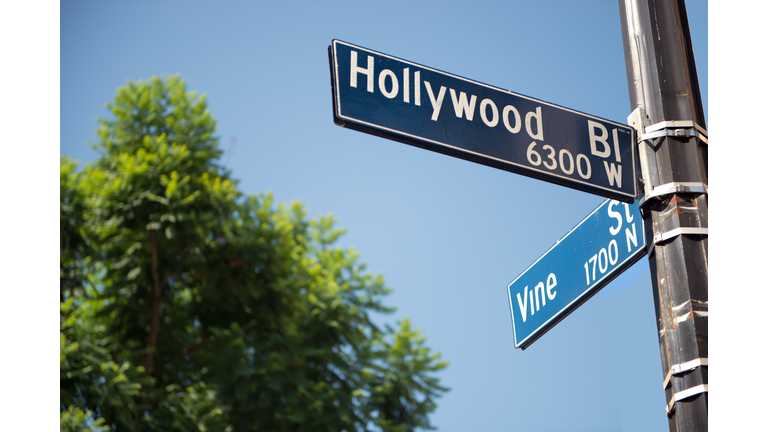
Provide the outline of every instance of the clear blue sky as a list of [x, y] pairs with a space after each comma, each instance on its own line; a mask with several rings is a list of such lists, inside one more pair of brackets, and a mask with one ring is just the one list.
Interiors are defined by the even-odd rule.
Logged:
[[[525, 351], [514, 349], [506, 286], [579, 221], [602, 202], [603, 198], [334, 126], [327, 47], [334, 38], [623, 124], [630, 111], [617, 1], [548, 1], [226, 2], [138, 1], [126, 2], [68, 1], [60, 3], [60, 152], [86, 163], [97, 157], [85, 143], [94, 140], [95, 118], [108, 116], [104, 105], [126, 81], [179, 73], [191, 89], [207, 94], [225, 153], [222, 159], [246, 193], [273, 192], [277, 202], [302, 201], [312, 217], [332, 213], [349, 232], [339, 242], [359, 251], [373, 273], [381, 273], [395, 290], [386, 303], [399, 308], [396, 314], [380, 320], [390, 322], [406, 316], [428, 337], [428, 345], [452, 364], [439, 377], [453, 390], [441, 399], [431, 421], [442, 431], [634, 431], [667, 430], [659, 353], [647, 259], [641, 261]], [[688, 11], [705, 112], [708, 108], [708, 9], [705, 1], [688, 1]], [[14, 161], [26, 165], [35, 154], [16, 154]]]

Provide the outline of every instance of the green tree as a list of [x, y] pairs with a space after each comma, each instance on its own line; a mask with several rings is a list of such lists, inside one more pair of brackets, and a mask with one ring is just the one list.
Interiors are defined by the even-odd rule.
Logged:
[[436, 409], [435, 400], [446, 390], [433, 374], [447, 366], [406, 319], [393, 327], [378, 328], [369, 314], [393, 312], [381, 302], [390, 291], [381, 277], [368, 274], [356, 251], [333, 246], [344, 231], [336, 228], [332, 216], [309, 220], [301, 204], [274, 205], [271, 195], [243, 195], [228, 173], [214, 163], [220, 155], [214, 121], [203, 97], [188, 91], [180, 77], [156, 78], [126, 84], [108, 107], [114, 118], [100, 121], [97, 147], [102, 157], [81, 171], [67, 157], [61, 161], [61, 430], [204, 430], [369, 430], [406, 431], [432, 428], [427, 415]]

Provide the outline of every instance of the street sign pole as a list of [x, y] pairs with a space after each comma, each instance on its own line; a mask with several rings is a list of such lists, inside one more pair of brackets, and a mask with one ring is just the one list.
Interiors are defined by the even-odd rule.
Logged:
[[619, 0], [623, 40], [632, 113], [628, 120], [638, 131], [638, 145], [644, 189], [640, 204], [649, 246], [648, 254], [653, 284], [653, 291], [663, 374], [659, 384], [664, 387], [670, 431], [706, 431], [708, 427], [708, 205], [708, 176], [706, 127], [684, 0]]

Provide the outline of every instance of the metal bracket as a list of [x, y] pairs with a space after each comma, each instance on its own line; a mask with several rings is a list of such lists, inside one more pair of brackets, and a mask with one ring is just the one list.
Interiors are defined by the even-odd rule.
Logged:
[[674, 394], [671, 400], [666, 407], [666, 413], [669, 417], [674, 411], [676, 402], [702, 393], [708, 392], [708, 384], [701, 384]]
[[654, 244], [658, 244], [670, 239], [676, 237], [680, 235], [708, 235], [708, 228], [704, 227], [679, 227], [672, 230], [662, 233], [658, 234], [654, 236]]
[[643, 107], [641, 106], [632, 111], [632, 112], [627, 118], [628, 125], [632, 127], [636, 130], [637, 134], [637, 141], [640, 142], [640, 135], [644, 132], [646, 127], [650, 127], [650, 122], [647, 117], [646, 113]]
[[648, 201], [663, 196], [678, 193], [699, 193], [708, 194], [708, 185], [700, 182], [672, 182], [657, 186], [639, 200], [639, 206], [641, 207]]
[[693, 370], [701, 366], [708, 366], [708, 358], [698, 358], [696, 359], [682, 363], [673, 365], [669, 370], [667, 375], [663, 383], [663, 388], [666, 389], [670, 382], [672, 375], [676, 375]]
[[704, 143], [708, 145], [708, 136], [707, 131], [697, 124], [690, 120], [679, 120], [677, 121], [668, 121], [660, 122], [645, 128], [645, 133], [639, 135], [639, 141], [646, 141], [655, 138], [664, 136], [681, 137], [699, 137]]
[[652, 188], [654, 183], [658, 183], [658, 172], [654, 155], [651, 149], [647, 146], [641, 145], [640, 136], [644, 132], [646, 127], [650, 126], [650, 122], [644, 109], [642, 106], [638, 106], [627, 118], [628, 124], [634, 128], [636, 132], [637, 147], [637, 151], [641, 174], [640, 176], [643, 181], [643, 192], [648, 193]]

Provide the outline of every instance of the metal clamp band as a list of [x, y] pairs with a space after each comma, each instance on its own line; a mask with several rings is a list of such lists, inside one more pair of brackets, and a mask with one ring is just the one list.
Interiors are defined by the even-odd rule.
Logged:
[[694, 235], [708, 235], [708, 228], [704, 227], [680, 227], [654, 236], [654, 244], [658, 244], [663, 242], [674, 237], [685, 234]]
[[708, 194], [708, 185], [700, 182], [672, 182], [654, 187], [652, 191], [640, 199], [639, 204], [641, 208], [646, 201], [662, 196], [677, 193], [701, 193]]
[[654, 124], [646, 127], [644, 132], [648, 133], [664, 129], [675, 128], [694, 128], [706, 136], [707, 135], [707, 131], [699, 125], [691, 120], [676, 120], [678, 121], [671, 120], [673, 121], [665, 121]]
[[701, 384], [674, 394], [671, 400], [666, 407], [666, 412], [667, 416], [671, 415], [674, 411], [676, 402], [702, 393], [708, 392], [708, 384]]
[[695, 130], [691, 129], [675, 129], [673, 130], [663, 130], [650, 133], [642, 134], [641, 137], [641, 141], [644, 141], [659, 137], [667, 136], [678, 137], [700, 137], [704, 142], [708, 144], [706, 137], [702, 134]]
[[645, 133], [640, 135], [640, 141], [644, 141], [663, 136], [682, 137], [699, 137], [704, 143], [708, 144], [708, 135], [706, 130], [699, 125], [690, 120], [679, 120], [677, 121], [668, 121], [660, 122], [645, 128]]
[[708, 366], [708, 358], [698, 358], [696, 359], [682, 363], [673, 365], [669, 370], [667, 375], [663, 383], [663, 388], [666, 389], [670, 382], [672, 375], [676, 375], [693, 370], [700, 366]]

